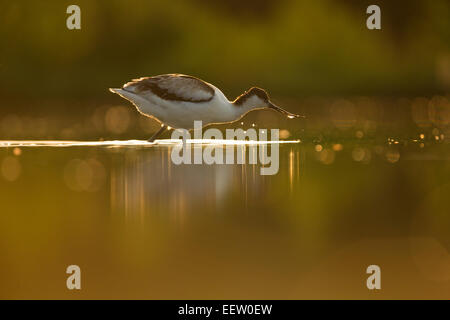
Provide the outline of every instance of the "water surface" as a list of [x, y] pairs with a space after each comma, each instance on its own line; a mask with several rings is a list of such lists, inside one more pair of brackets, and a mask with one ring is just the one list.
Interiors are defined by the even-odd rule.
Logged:
[[[318, 144], [313, 142], [280, 145], [280, 172], [272, 176], [260, 176], [259, 164], [209, 165], [174, 165], [170, 158], [172, 144], [148, 146], [145, 142], [103, 142], [88, 146], [84, 143], [52, 142], [0, 142], [2, 212], [0, 216], [2, 298], [361, 298], [448, 298], [450, 291], [449, 217], [450, 171], [448, 145], [435, 143], [421, 147], [420, 142], [411, 141], [378, 145], [369, 141]], [[383, 290], [377, 294], [367, 291], [365, 268], [372, 264], [381, 265]], [[75, 263], [82, 268], [82, 290], [75, 293], [65, 288], [65, 267]]]

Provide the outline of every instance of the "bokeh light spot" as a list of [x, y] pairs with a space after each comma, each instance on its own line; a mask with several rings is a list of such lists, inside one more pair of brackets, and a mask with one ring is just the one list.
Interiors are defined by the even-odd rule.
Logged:
[[4, 179], [11, 182], [16, 181], [19, 177], [21, 173], [22, 169], [21, 165], [18, 159], [15, 157], [8, 156], [3, 159], [1, 166], [1, 172]]
[[115, 106], [117, 107], [112, 107], [107, 110], [105, 117], [105, 125], [108, 131], [115, 134], [121, 134], [127, 131], [130, 124], [130, 119], [129, 108], [122, 106]]

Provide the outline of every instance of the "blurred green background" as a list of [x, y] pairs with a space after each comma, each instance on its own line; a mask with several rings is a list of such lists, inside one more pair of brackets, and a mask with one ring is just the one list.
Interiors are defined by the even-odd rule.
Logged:
[[[0, 15], [0, 35], [3, 44], [0, 50], [0, 96], [15, 100], [38, 99], [113, 99], [106, 88], [120, 85], [132, 78], [167, 73], [184, 73], [197, 76], [220, 87], [232, 99], [250, 86], [257, 85], [268, 89], [273, 95], [295, 97], [357, 94], [380, 95], [413, 95], [446, 92], [450, 86], [450, 2], [446, 0], [380, 1], [333, 0], [303, 1], [276, 0], [180, 1], [117, 0], [107, 1], [84, 0], [70, 1], [2, 1]], [[373, 31], [366, 29], [366, 7], [376, 2], [381, 7], [382, 31]], [[66, 9], [72, 3], [81, 7], [82, 29], [71, 31], [66, 28]], [[49, 106], [42, 103], [38, 105], [26, 104], [22, 108], [34, 109]]]

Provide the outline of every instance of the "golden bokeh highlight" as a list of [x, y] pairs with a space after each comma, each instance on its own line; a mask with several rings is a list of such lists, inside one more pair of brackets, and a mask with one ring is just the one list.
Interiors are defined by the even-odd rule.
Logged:
[[316, 154], [316, 158], [322, 163], [326, 165], [331, 165], [335, 160], [335, 153], [332, 149], [326, 148], [325, 148], [318, 152]]
[[391, 163], [395, 163], [399, 161], [400, 157], [400, 154], [398, 150], [389, 149], [391, 150], [387, 150], [385, 156], [386, 160]]
[[105, 116], [105, 125], [107, 130], [112, 133], [117, 134], [121, 134], [127, 131], [129, 127], [130, 123], [130, 117], [129, 108], [124, 106], [116, 106], [108, 109]]
[[279, 132], [279, 138], [282, 139], [288, 139], [291, 135], [289, 131], [285, 129], [281, 129]]
[[357, 162], [369, 163], [371, 159], [371, 153], [369, 149], [364, 147], [357, 147], [352, 150], [352, 159]]
[[19, 177], [20, 176], [22, 171], [22, 167], [19, 161], [16, 157], [8, 156], [2, 160], [1, 165], [1, 172], [4, 179], [10, 182], [16, 181]]
[[95, 192], [99, 191], [104, 184], [106, 175], [105, 169], [101, 162], [93, 158], [85, 160], [75, 159], [68, 162], [64, 169], [64, 180], [66, 184], [71, 190], [79, 192], [84, 191], [91, 192]]
[[16, 156], [20, 156], [22, 154], [22, 150], [20, 148], [16, 147], [13, 149], [13, 154]]

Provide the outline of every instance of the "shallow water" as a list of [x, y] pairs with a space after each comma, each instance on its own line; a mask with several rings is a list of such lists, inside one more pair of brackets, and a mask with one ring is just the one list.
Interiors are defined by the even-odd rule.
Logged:
[[[263, 176], [259, 170], [260, 164], [208, 165], [173, 165], [170, 156], [173, 144], [148, 145], [145, 141], [107, 142], [87, 146], [82, 141], [69, 145], [63, 142], [0, 142], [2, 212], [1, 216], [1, 298], [288, 298], [450, 298], [450, 197], [450, 165], [447, 143], [393, 140], [382, 144], [362, 140], [318, 144], [311, 142], [279, 145], [280, 169], [277, 175]], [[382, 272], [382, 291], [375, 293], [366, 289], [366, 268], [372, 264], [380, 265]], [[75, 292], [66, 290], [66, 267], [72, 264], [80, 265], [82, 272], [82, 291]]]

